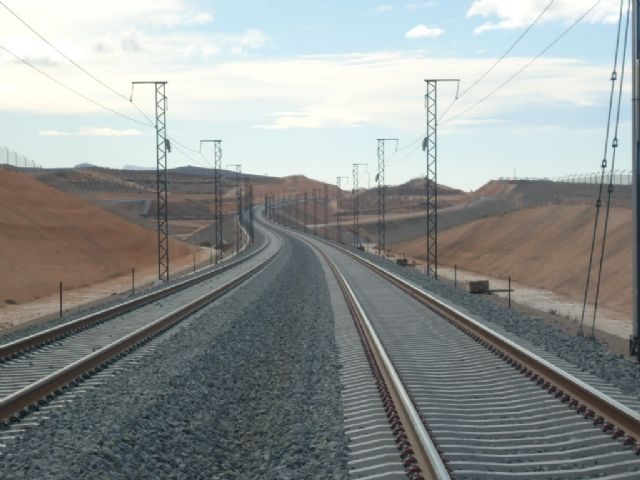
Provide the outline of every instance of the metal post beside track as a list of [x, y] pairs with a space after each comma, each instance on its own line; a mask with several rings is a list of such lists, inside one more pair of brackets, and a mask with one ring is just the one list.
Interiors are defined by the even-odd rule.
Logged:
[[639, 334], [640, 330], [640, 294], [638, 285], [640, 266], [640, 210], [639, 206], [640, 194], [640, 184], [637, 179], [640, 167], [640, 70], [640, 36], [638, 30], [640, 26], [640, 0], [631, 0], [632, 9], [633, 33], [632, 49], [633, 53], [632, 65], [633, 69], [632, 94], [633, 113], [632, 118], [632, 195], [633, 217], [633, 240], [632, 244], [633, 258], [633, 286], [632, 291], [633, 299], [632, 303], [633, 311], [633, 332], [630, 342], [631, 355], [637, 356], [640, 362]]

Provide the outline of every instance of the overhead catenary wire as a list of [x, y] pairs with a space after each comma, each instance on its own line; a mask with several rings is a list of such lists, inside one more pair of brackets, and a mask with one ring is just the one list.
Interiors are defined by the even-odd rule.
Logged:
[[0, 44], [0, 49], [12, 56], [19, 61], [75, 95], [103, 109], [135, 123], [148, 127], [154, 127], [154, 125], [149, 123], [144, 122], [128, 115], [106, 105], [82, 93], [59, 80], [33, 64], [24, 58], [18, 55], [3, 45]]
[[602, 204], [602, 198], [604, 183], [608, 160], [610, 134], [616, 83], [618, 80], [617, 73], [620, 48], [620, 38], [622, 29], [623, 9], [623, 4], [624, 0], [620, 0], [620, 8], [612, 73], [610, 79], [611, 83], [604, 146], [604, 152], [601, 164], [601, 176], [595, 213], [594, 224], [588, 264], [580, 323], [578, 329], [578, 334], [582, 334], [588, 297], [590, 286], [591, 272], [594, 258], [599, 221], [600, 211]]
[[609, 182], [607, 190], [607, 200], [600, 255], [594, 304], [591, 334], [595, 339], [595, 327], [598, 304], [605, 253], [607, 234], [610, 215], [611, 199], [614, 187], [614, 177], [616, 156], [618, 148], [618, 137], [624, 81], [626, 68], [626, 57], [629, 32], [630, 14], [630, 1], [627, 0], [626, 22], [624, 36], [623, 51], [621, 65], [621, 72], [618, 89], [617, 109], [615, 123], [612, 145], [612, 155], [609, 177]]
[[[602, 0], [598, 0], [573, 23], [558, 36], [539, 53], [520, 69], [494, 90], [470, 107], [444, 122], [443, 121], [444, 117], [458, 100], [476, 86], [507, 57], [510, 53], [542, 18], [548, 11], [553, 4], [555, 0], [551, 0], [541, 11], [538, 15], [527, 27], [523, 32], [495, 62], [468, 87], [453, 100], [440, 116], [438, 120], [438, 124], [445, 124], [458, 118], [469, 112], [490, 98], [512, 81], [542, 56], [560, 40], [574, 28], [600, 4]], [[426, 133], [425, 131], [413, 141], [406, 145], [398, 149], [398, 152], [409, 148], [422, 139]], [[413, 151], [399, 160], [389, 164], [390, 168], [410, 158], [417, 149], [416, 147]], [[396, 155], [391, 156], [390, 161]]]
[[[11, 9], [1, 0], [0, 5], [8, 11], [31, 31], [60, 55], [90, 78], [134, 107], [146, 120], [146, 122], [135, 118], [116, 109], [108, 106], [94, 99], [61, 81], [4, 46], [0, 44], [0, 50], [4, 51], [22, 63], [26, 65], [68, 91], [88, 102], [89, 102], [102, 109], [110, 112], [135, 123], [146, 127], [155, 128], [155, 122], [133, 101], [131, 97], [127, 97], [90, 72], [58, 48], [51, 42]], [[209, 169], [209, 165], [204, 164], [186, 153], [187, 150], [196, 153], [200, 153], [188, 147], [171, 136], [167, 135], [171, 142], [176, 145], [178, 152], [191, 161]]]
[[545, 54], [589, 15], [603, 0], [597, 0], [594, 4], [581, 15], [552, 41], [535, 56], [532, 58], [519, 69], [486, 95], [471, 105], [445, 121], [441, 124], [445, 124], [453, 121], [475, 109], [508, 85], [511, 82], [525, 71]]
[[537, 24], [548, 11], [553, 4], [555, 0], [551, 0], [538, 15], [525, 29], [518, 37], [496, 61], [466, 88], [455, 98], [450, 103], [440, 116], [439, 121], [442, 121], [447, 114], [456, 102], [474, 88], [496, 68], [511, 52]]
[[153, 120], [137, 105], [129, 98], [96, 76], [66, 54], [39, 32], [5, 3], [1, 0], [0, 1], [0, 5], [3, 7], [13, 16], [34, 34], [50, 47], [74, 66], [90, 78], [111, 92], [129, 103], [153, 126]]

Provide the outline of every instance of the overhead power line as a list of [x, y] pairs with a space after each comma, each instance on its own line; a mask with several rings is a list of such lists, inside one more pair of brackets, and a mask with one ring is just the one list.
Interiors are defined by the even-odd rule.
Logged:
[[4, 8], [27, 28], [45, 43], [79, 70], [108, 90], [129, 103], [153, 126], [153, 120], [140, 108], [130, 99], [93, 74], [78, 63], [54, 45], [54, 44], [41, 34], [25, 20], [1, 0], [0, 1], [0, 5]]
[[64, 83], [33, 64], [24, 58], [18, 55], [4, 46], [0, 44], [0, 49], [12, 56], [16, 59], [65, 89], [83, 99], [105, 110], [115, 114], [121, 117], [141, 125], [148, 127], [154, 127], [154, 125], [150, 123], [146, 123], [105, 105], [98, 101], [93, 99]]
[[450, 122], [468, 113], [472, 110], [476, 108], [504, 88], [512, 81], [520, 75], [554, 46], [592, 12], [603, 0], [597, 0], [592, 6], [581, 15], [568, 27], [550, 43], [534, 57], [528, 61], [528, 62], [489, 93], [467, 108], [450, 118], [445, 123]]
[[115, 94], [128, 101], [127, 97], [122, 94], [92, 74], [59, 49], [22, 18], [1, 0], [0, 0], [0, 4], [19, 21], [43, 41], [63, 57], [91, 78]]
[[553, 4], [555, 0], [551, 0], [539, 14], [526, 28], [520, 35], [507, 49], [494, 63], [466, 88], [453, 100], [443, 112], [438, 120], [441, 121], [445, 117], [456, 101], [465, 95], [476, 86], [500, 64], [534, 27], [547, 12]]
[[[87, 76], [109, 91], [133, 106], [146, 120], [148, 123], [139, 120], [105, 105], [85, 95], [30, 63], [25, 59], [20, 57], [5, 47], [0, 45], [1, 50], [2, 49], [23, 63], [27, 65], [57, 84], [94, 105], [118, 115], [126, 119], [145, 126], [155, 128], [154, 120], [152, 119], [133, 101], [132, 96], [128, 97], [117, 90], [85, 68], [55, 45], [7, 5], [4, 1], [0, 0], [0, 5], [4, 8], [34, 34], [61, 56]], [[176, 145], [179, 152], [188, 159], [193, 162], [202, 166], [209, 167], [186, 153], [186, 151], [197, 153], [201, 152], [188, 147], [171, 136], [167, 135], [171, 142]]]

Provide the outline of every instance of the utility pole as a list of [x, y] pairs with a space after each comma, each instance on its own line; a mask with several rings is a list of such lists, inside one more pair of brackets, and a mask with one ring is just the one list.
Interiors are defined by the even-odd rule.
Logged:
[[308, 192], [306, 191], [304, 192], [303, 201], [303, 219], [304, 225], [303, 229], [304, 233], [308, 233]]
[[241, 245], [241, 233], [242, 211], [242, 200], [241, 177], [241, 164], [231, 164], [226, 166], [226, 168], [235, 168], [235, 172], [236, 204], [237, 213], [236, 214], [237, 218], [236, 225], [236, 255], [238, 255], [240, 251]]
[[214, 196], [213, 209], [214, 233], [212, 246], [215, 251], [215, 263], [217, 264], [221, 262], [223, 258], [222, 213], [222, 174], [221, 169], [222, 155], [221, 144], [222, 140], [200, 140], [200, 152], [202, 152], [202, 143], [213, 143], [214, 149], [214, 187], [213, 192]]
[[324, 183], [324, 214], [325, 234], [325, 238], [329, 240], [329, 192], [328, 185]]
[[249, 227], [249, 232], [250, 240], [253, 245], [254, 241], [254, 206], [253, 189], [253, 185], [249, 183], [248, 188], [248, 205]]
[[249, 201], [249, 190], [251, 186], [249, 177], [244, 177], [243, 199], [244, 203], [243, 204], [243, 225], [246, 232], [248, 233], [250, 226]]
[[630, 342], [631, 354], [636, 355], [640, 361], [639, 337], [640, 327], [640, 294], [639, 290], [640, 250], [639, 246], [640, 238], [640, 183], [638, 179], [640, 168], [640, 52], [640, 36], [639, 32], [640, 26], [640, 0], [632, 0], [633, 42], [633, 59], [632, 63], [633, 71], [632, 101], [633, 105], [632, 128], [632, 183], [633, 231], [633, 335]]
[[154, 85], [155, 93], [155, 109], [156, 117], [155, 121], [156, 137], [156, 189], [157, 211], [158, 267], [158, 279], [165, 282], [169, 282], [169, 245], [168, 222], [168, 209], [167, 160], [167, 153], [171, 153], [171, 146], [166, 134], [166, 114], [167, 108], [166, 81], [137, 81], [132, 83], [130, 101], [133, 100], [134, 85]]
[[338, 176], [337, 179], [336, 207], [336, 239], [338, 243], [342, 243], [341, 229], [340, 216], [340, 209], [342, 193], [341, 186], [341, 182], [344, 178], [344, 180], [348, 181], [348, 177], [342, 176]]
[[398, 138], [383, 138], [381, 139], [377, 139], [377, 148], [378, 172], [375, 178], [377, 183], [378, 213], [378, 255], [383, 257], [386, 250], [386, 197], [385, 174], [385, 145], [387, 141], [391, 141], [395, 142], [395, 146], [396, 152], [398, 147]]
[[318, 202], [319, 190], [315, 189], [312, 190], [313, 210], [314, 213], [313, 218], [313, 235], [317, 235], [318, 213]]
[[358, 194], [359, 186], [359, 166], [367, 166], [367, 164], [359, 163], [352, 164], [353, 168], [352, 176], [353, 180], [352, 190], [353, 194], [353, 244], [354, 248], [358, 248], [359, 244], [359, 198]]
[[[459, 90], [459, 79], [426, 79], [425, 107], [426, 111], [426, 135], [422, 147], [426, 154], [426, 183], [427, 205], [427, 275], [438, 279], [438, 255], [437, 238], [438, 228], [437, 224], [438, 216], [437, 163], [437, 112], [437, 98], [438, 82], [456, 82]], [[455, 96], [458, 97], [458, 91]]]

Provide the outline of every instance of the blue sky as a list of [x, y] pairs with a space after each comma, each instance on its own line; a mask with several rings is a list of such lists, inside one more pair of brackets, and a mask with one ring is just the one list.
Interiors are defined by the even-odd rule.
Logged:
[[[224, 163], [242, 163], [244, 171], [277, 175], [302, 174], [333, 183], [337, 175], [351, 175], [351, 163], [370, 163], [373, 183], [377, 137], [399, 137], [401, 152], [389, 151], [388, 182], [396, 184], [425, 173], [423, 152], [409, 144], [424, 132], [424, 77], [460, 77], [462, 91], [492, 64], [551, 1], [547, 0], [429, 0], [373, 2], [367, 1], [214, 0], [208, 1], [168, 0], [109, 0], [61, 0], [54, 2], [5, 0], [6, 4], [66, 54], [128, 98], [131, 80], [167, 80], [169, 101], [168, 126], [171, 135], [195, 151], [201, 138], [223, 138]], [[454, 104], [440, 126], [440, 181], [469, 191], [493, 178], [512, 175], [548, 177], [596, 171], [601, 161], [619, 0], [603, 0], [587, 18], [523, 74], [482, 105], [464, 115], [451, 119], [488, 93], [540, 51], [594, 3], [581, 0], [554, 0], [537, 25], [495, 70]], [[69, 92], [4, 53], [0, 55], [4, 81], [0, 83], [0, 143], [52, 168], [85, 162], [115, 168], [128, 164], [152, 166], [155, 161], [153, 130], [103, 110]], [[52, 76], [104, 105], [145, 121], [127, 102], [78, 71], [0, 6], [0, 45], [27, 59]], [[620, 139], [619, 168], [630, 169], [629, 80], [627, 76]], [[197, 153], [173, 151], [169, 166], [209, 162]], [[153, 109], [151, 90], [138, 89], [133, 100], [151, 116]], [[440, 90], [441, 111], [454, 99], [455, 89], [449, 85]]]

